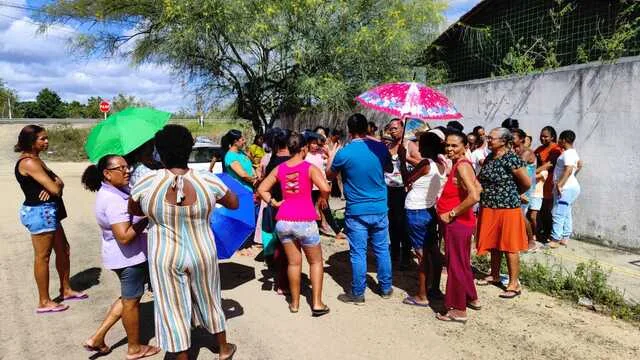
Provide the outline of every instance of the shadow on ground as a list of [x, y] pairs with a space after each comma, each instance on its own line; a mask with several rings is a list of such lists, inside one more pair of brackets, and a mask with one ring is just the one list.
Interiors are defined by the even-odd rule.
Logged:
[[[93, 267], [84, 270], [70, 277], [70, 285], [73, 290], [82, 292], [100, 283], [101, 268]], [[52, 301], [60, 302], [63, 300], [61, 295], [56, 298]]]
[[[349, 250], [333, 253], [326, 262], [325, 273], [329, 275], [342, 288], [345, 293], [351, 292], [351, 265], [350, 263]], [[408, 270], [401, 271], [393, 268], [393, 278], [392, 283], [394, 287], [398, 288], [402, 291], [412, 294], [416, 291], [417, 285], [417, 271], [415, 266], [410, 266]], [[378, 293], [377, 282], [369, 273], [377, 273], [375, 256], [370, 251], [367, 256], [367, 285], [371, 291]]]

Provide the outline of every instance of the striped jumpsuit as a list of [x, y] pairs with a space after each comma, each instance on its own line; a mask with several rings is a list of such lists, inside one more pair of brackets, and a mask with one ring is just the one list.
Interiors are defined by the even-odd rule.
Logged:
[[221, 180], [214, 175], [209, 173], [190, 171], [182, 176], [182, 181], [191, 183], [197, 195], [197, 200], [192, 205], [182, 206], [169, 204], [165, 199], [168, 189], [178, 183], [178, 177], [167, 170], [159, 170], [143, 177], [134, 187], [131, 194], [132, 199], [140, 203], [142, 210], [149, 218], [150, 227], [148, 233], [148, 255], [151, 281], [154, 290], [156, 334], [159, 346], [164, 350], [170, 352], [179, 352], [188, 350], [191, 344], [190, 334], [192, 326], [201, 326], [211, 333], [225, 332], [225, 318], [221, 303], [221, 287], [216, 248], [212, 231], [209, 225], [209, 216], [214, 209], [216, 201], [225, 195], [227, 188]]

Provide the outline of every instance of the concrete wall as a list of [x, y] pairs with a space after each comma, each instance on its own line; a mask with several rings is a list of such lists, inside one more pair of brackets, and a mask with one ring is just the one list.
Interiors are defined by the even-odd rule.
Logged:
[[464, 116], [465, 131], [470, 131], [474, 125], [482, 125], [488, 129], [498, 126], [507, 116], [519, 119], [522, 128], [534, 137], [534, 145], [538, 144], [538, 136], [542, 126], [551, 125], [559, 132], [568, 128], [577, 133], [576, 148], [584, 163], [584, 168], [578, 177], [583, 189], [574, 210], [574, 231], [576, 236], [612, 246], [640, 249], [640, 57], [623, 59], [615, 64], [591, 64], [567, 67], [531, 76], [490, 79], [451, 84], [441, 88]]

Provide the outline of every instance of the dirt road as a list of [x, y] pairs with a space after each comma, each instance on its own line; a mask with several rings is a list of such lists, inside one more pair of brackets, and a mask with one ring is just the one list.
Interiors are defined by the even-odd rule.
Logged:
[[[435, 319], [433, 310], [401, 304], [405, 291], [414, 292], [416, 277], [413, 272], [396, 272], [394, 276], [395, 293], [392, 299], [383, 300], [368, 289], [366, 306], [357, 307], [340, 303], [335, 299], [349, 283], [350, 275], [347, 246], [325, 239], [323, 245], [326, 262], [324, 298], [332, 310], [328, 316], [312, 319], [309, 307], [302, 307], [299, 314], [289, 314], [285, 299], [272, 291], [272, 280], [266, 268], [252, 257], [237, 256], [222, 264], [224, 308], [228, 316], [228, 338], [239, 346], [236, 359], [496, 359], [634, 359], [640, 357], [640, 330], [632, 325], [590, 312], [540, 294], [526, 291], [516, 300], [498, 299], [499, 288], [479, 286], [478, 291], [484, 308], [479, 312], [469, 311], [470, 320], [466, 325], [443, 323]], [[71, 303], [71, 309], [61, 314], [39, 315], [34, 314], [37, 297], [32, 272], [33, 251], [27, 232], [18, 222], [17, 211], [23, 197], [13, 177], [14, 155], [9, 151], [19, 128], [14, 126], [0, 126], [0, 185], [4, 202], [0, 209], [0, 320], [0, 359], [84, 359], [91, 356], [80, 345], [100, 323], [108, 306], [120, 292], [116, 276], [101, 266], [99, 232], [92, 212], [94, 195], [80, 188], [80, 176], [85, 164], [65, 163], [49, 163], [50, 167], [60, 175], [66, 183], [65, 196], [69, 217], [64, 224], [71, 246], [73, 282], [91, 296], [87, 301]], [[124, 359], [126, 342], [122, 326], [117, 324], [106, 339], [115, 349], [104, 359]], [[148, 298], [142, 307], [143, 338], [153, 340], [152, 301]], [[197, 350], [199, 359], [214, 359], [218, 356], [205, 347]], [[57, 294], [58, 280], [52, 262], [50, 293]], [[209, 338], [201, 333], [196, 338], [197, 347], [205, 346]]]

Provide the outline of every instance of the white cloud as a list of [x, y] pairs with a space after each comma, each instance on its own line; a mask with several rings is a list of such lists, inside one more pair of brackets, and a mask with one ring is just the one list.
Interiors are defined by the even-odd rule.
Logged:
[[445, 12], [446, 22], [447, 26], [457, 21], [461, 17], [475, 6], [483, 0], [450, 0], [448, 9]]
[[[191, 104], [191, 97], [188, 91], [182, 88], [180, 81], [172, 77], [170, 69], [164, 66], [149, 64], [133, 67], [125, 59], [107, 59], [85, 58], [71, 52], [68, 45], [70, 38], [78, 33], [72, 28], [65, 26], [53, 26], [44, 34], [37, 34], [38, 26], [32, 20], [19, 11], [13, 11], [11, 19], [1, 16], [0, 29], [0, 78], [6, 82], [8, 86], [16, 90], [21, 100], [33, 100], [41, 89], [47, 87], [55, 91], [66, 101], [77, 100], [84, 103], [90, 96], [99, 96], [110, 99], [119, 93], [136, 96], [158, 108], [170, 111], [176, 111]], [[3, 14], [7, 13], [6, 8], [0, 8]]]

